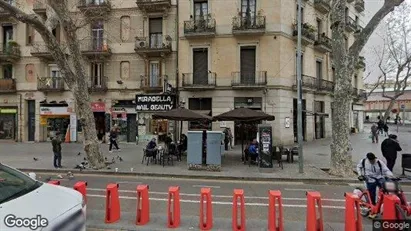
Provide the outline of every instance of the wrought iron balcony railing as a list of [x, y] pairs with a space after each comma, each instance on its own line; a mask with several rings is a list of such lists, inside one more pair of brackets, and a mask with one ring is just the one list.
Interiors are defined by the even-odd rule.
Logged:
[[266, 86], [267, 84], [267, 72], [265, 71], [258, 71], [256, 72], [233, 72], [232, 75], [232, 86], [247, 86], [251, 87], [258, 86]]
[[324, 35], [319, 35], [316, 41], [314, 42], [315, 48], [323, 52], [331, 52], [332, 50], [332, 43], [331, 39], [326, 36], [323, 34]]
[[109, 0], [79, 0], [78, 3], [77, 7], [81, 10], [86, 10], [91, 13], [94, 14], [100, 14], [111, 10], [111, 1]]
[[109, 55], [111, 54], [111, 50], [110, 43], [107, 39], [99, 38], [94, 38], [92, 39], [85, 39], [80, 41], [80, 48], [84, 55]]
[[348, 16], [346, 18], [346, 30], [349, 32], [353, 32], [358, 30], [358, 25], [356, 21], [354, 21], [356, 20]]
[[0, 44], [0, 59], [4, 61], [8, 59], [11, 61], [20, 58], [20, 45], [17, 43], [13, 41], [9, 41], [8, 43], [4, 44]]
[[216, 32], [216, 23], [215, 19], [210, 17], [211, 16], [207, 16], [205, 17], [200, 17], [200, 19], [194, 19], [186, 21], [184, 21], [184, 33], [186, 36], [195, 35], [214, 35]]
[[147, 91], [153, 90], [158, 91], [159, 91], [163, 90], [164, 84], [167, 79], [167, 75], [160, 76], [158, 75], [144, 75], [146, 76], [141, 76], [141, 88]]
[[184, 73], [182, 74], [183, 78], [183, 87], [215, 87], [216, 85], [216, 73], [214, 72], [207, 72], [205, 73]]
[[314, 0], [314, 5], [315, 9], [316, 9], [320, 12], [326, 14], [324, 13], [328, 13], [331, 9], [331, 1], [329, 0]]
[[162, 12], [166, 9], [169, 9], [171, 6], [171, 0], [136, 0], [136, 3], [139, 8], [145, 12]]
[[[301, 28], [302, 42], [304, 44], [312, 44], [316, 39], [316, 29], [311, 25], [307, 23], [303, 23]], [[298, 35], [297, 24], [294, 24], [294, 28], [293, 33], [294, 39], [296, 39]]]
[[334, 90], [334, 82], [322, 79], [320, 79], [319, 82], [318, 90], [322, 91], [333, 92]]
[[108, 78], [109, 77], [103, 76], [91, 76], [90, 79], [91, 83], [90, 81], [89, 89], [93, 92], [104, 92], [108, 90], [107, 84]]
[[6, 93], [9, 92], [15, 92], [16, 90], [16, 83], [15, 79], [0, 79], [0, 92]]
[[39, 77], [37, 80], [37, 82], [38, 90], [43, 91], [63, 91], [64, 89], [64, 79], [61, 77]]
[[257, 16], [239, 16], [233, 17], [232, 27], [233, 33], [240, 33], [243, 31], [250, 31], [250, 32], [254, 31], [260, 33], [260, 32], [264, 32], [266, 28], [266, 17], [264, 16], [259, 15]]

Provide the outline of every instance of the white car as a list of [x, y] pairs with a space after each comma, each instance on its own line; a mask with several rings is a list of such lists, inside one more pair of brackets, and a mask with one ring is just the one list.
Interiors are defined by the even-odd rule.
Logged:
[[0, 163], [0, 231], [15, 230], [40, 230], [45, 231], [82, 230], [86, 231], [86, 208], [85, 201], [81, 193], [69, 188], [43, 183], [32, 178], [20, 171]]

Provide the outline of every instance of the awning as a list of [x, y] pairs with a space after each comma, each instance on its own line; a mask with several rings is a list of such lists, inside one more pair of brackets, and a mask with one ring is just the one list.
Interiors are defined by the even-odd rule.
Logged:
[[211, 110], [191, 110], [199, 114], [206, 115], [210, 115]]

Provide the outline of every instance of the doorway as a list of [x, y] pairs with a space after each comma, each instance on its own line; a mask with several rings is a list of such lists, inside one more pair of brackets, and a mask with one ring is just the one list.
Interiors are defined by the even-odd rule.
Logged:
[[208, 84], [208, 49], [206, 48], [195, 48], [197, 49], [193, 49], [193, 84], [197, 85]]
[[[298, 142], [298, 138], [297, 119], [297, 99], [293, 99], [293, 122], [294, 138], [294, 142]], [[302, 126], [303, 140], [306, 141], [306, 111], [306, 101], [304, 98], [302, 101], [302, 111], [303, 109], [302, 116]]]
[[35, 118], [35, 111], [36, 113], [35, 106], [35, 100], [27, 100], [28, 114], [28, 141], [35, 141], [35, 127], [36, 123]]
[[320, 139], [325, 138], [325, 124], [324, 111], [325, 113], [324, 102], [322, 101], [314, 101], [314, 113], [315, 111], [314, 119], [315, 123], [314, 125], [315, 135], [315, 139]]
[[136, 142], [137, 130], [137, 125], [136, 121], [137, 119], [136, 114], [128, 114], [127, 117], [127, 142]]
[[159, 61], [150, 61], [150, 73], [149, 86], [153, 88], [159, 87], [161, 86], [160, 79], [160, 65]]
[[104, 141], [104, 137], [106, 132], [105, 117], [105, 112], [94, 112], [95, 123], [96, 125], [97, 136], [99, 141]]
[[240, 67], [241, 83], [244, 84], [255, 84], [256, 66], [256, 47], [254, 46], [244, 46], [246, 47], [241, 47], [240, 58]]

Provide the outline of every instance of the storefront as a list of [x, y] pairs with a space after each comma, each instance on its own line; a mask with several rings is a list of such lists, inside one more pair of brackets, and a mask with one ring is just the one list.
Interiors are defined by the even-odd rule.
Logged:
[[103, 102], [95, 102], [91, 103], [91, 109], [92, 109], [95, 120], [97, 135], [99, 141], [105, 141], [106, 127], [105, 120], [106, 122], [105, 115], [105, 103]]
[[128, 106], [115, 106], [111, 108], [112, 126], [116, 125], [120, 128], [119, 141], [126, 142], [136, 142], [137, 131], [137, 127], [136, 120], [137, 120], [136, 113], [134, 107]]
[[174, 131], [173, 122], [170, 123], [168, 120], [156, 120], [152, 119], [152, 114], [157, 112], [161, 112], [168, 111], [176, 107], [176, 95], [136, 95], [136, 109], [138, 117], [138, 132], [139, 142], [148, 142], [151, 138], [156, 137], [158, 138], [159, 142], [164, 142], [166, 136], [169, 132], [173, 133]]
[[17, 107], [4, 107], [0, 108], [0, 140], [16, 140], [17, 132]]
[[[40, 141], [49, 141], [56, 133], [58, 131], [61, 133], [63, 138], [64, 138], [69, 128], [70, 122], [70, 116], [72, 113], [72, 109], [66, 106], [40, 106]], [[70, 132], [71, 134], [76, 133], [76, 128], [74, 127], [70, 129], [75, 131]]]

